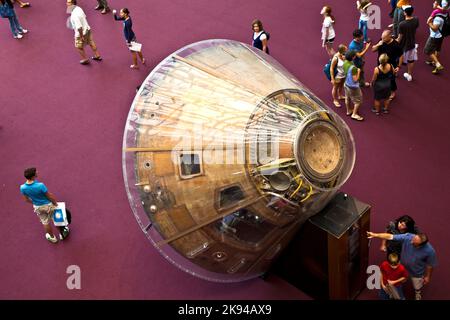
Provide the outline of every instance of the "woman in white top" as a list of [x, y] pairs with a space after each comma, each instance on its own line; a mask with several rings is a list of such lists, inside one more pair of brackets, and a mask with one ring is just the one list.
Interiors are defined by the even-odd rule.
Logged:
[[368, 9], [372, 4], [371, 2], [366, 0], [361, 0], [363, 1], [357, 1], [356, 4], [358, 11], [359, 9], [360, 15], [359, 24], [358, 28], [363, 32], [364, 39], [364, 43], [370, 42], [368, 40], [367, 32], [368, 30], [368, 22], [370, 17], [369, 16]]
[[326, 50], [330, 58], [331, 57], [335, 54], [335, 52], [333, 48], [333, 44], [335, 37], [335, 33], [333, 25], [334, 25], [335, 21], [335, 20], [332, 14], [331, 15], [332, 9], [328, 6], [324, 6], [322, 9], [320, 14], [323, 15], [322, 32], [322, 45]]
[[347, 52], [347, 47], [343, 44], [339, 44], [338, 51], [333, 57], [330, 69], [331, 78], [331, 82], [333, 86], [332, 91], [333, 102], [336, 107], [341, 107], [339, 100], [344, 100], [345, 98], [344, 93], [343, 95], [344, 90], [344, 86], [346, 75], [344, 72], [345, 53]]

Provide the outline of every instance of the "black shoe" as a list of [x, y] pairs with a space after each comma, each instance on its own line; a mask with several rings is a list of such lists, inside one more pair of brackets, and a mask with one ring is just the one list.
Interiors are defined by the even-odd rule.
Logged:
[[93, 60], [98, 61], [102, 61], [102, 57], [100, 56], [96, 57], [94, 56], [90, 58]]
[[93, 9], [95, 10], [99, 10], [103, 9], [103, 6], [99, 5], [98, 5]]

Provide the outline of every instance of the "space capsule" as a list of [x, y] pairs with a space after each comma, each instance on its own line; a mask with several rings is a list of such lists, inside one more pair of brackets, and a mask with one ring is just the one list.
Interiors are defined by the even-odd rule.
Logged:
[[186, 46], [167, 57], [149, 74], [136, 95], [128, 115], [123, 139], [123, 171], [126, 189], [132, 210], [138, 223], [150, 241], [169, 261], [190, 274], [210, 281], [235, 282], [250, 279], [265, 273], [305, 220], [317, 213], [331, 200], [339, 188], [350, 176], [355, 160], [354, 140], [348, 127], [342, 119], [332, 111], [272, 57], [243, 43], [229, 40], [207, 40]]

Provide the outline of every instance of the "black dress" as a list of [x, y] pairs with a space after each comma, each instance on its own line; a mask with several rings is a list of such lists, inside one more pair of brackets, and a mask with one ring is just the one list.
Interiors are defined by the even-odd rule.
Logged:
[[373, 88], [374, 92], [374, 99], [377, 100], [381, 100], [388, 99], [390, 96], [393, 89], [392, 86], [392, 80], [394, 77], [392, 64], [389, 72], [385, 73], [384, 74], [381, 70], [379, 66], [378, 68], [379, 72], [376, 80], [375, 81]]

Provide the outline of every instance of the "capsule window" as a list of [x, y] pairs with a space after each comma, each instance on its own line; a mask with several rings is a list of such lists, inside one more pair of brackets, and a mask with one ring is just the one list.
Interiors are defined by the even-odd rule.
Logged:
[[202, 174], [202, 167], [201, 158], [199, 154], [200, 153], [183, 153], [181, 154], [180, 155], [180, 159], [179, 163], [180, 167], [180, 175], [182, 179], [188, 179]]
[[224, 217], [215, 224], [216, 228], [219, 232], [235, 239], [247, 245], [256, 246], [263, 241], [273, 228], [273, 225], [260, 216], [245, 208], [242, 208]]
[[219, 207], [222, 208], [230, 207], [230, 206], [234, 205], [245, 198], [244, 192], [243, 191], [239, 185], [235, 185], [226, 188], [220, 191], [219, 198]]

